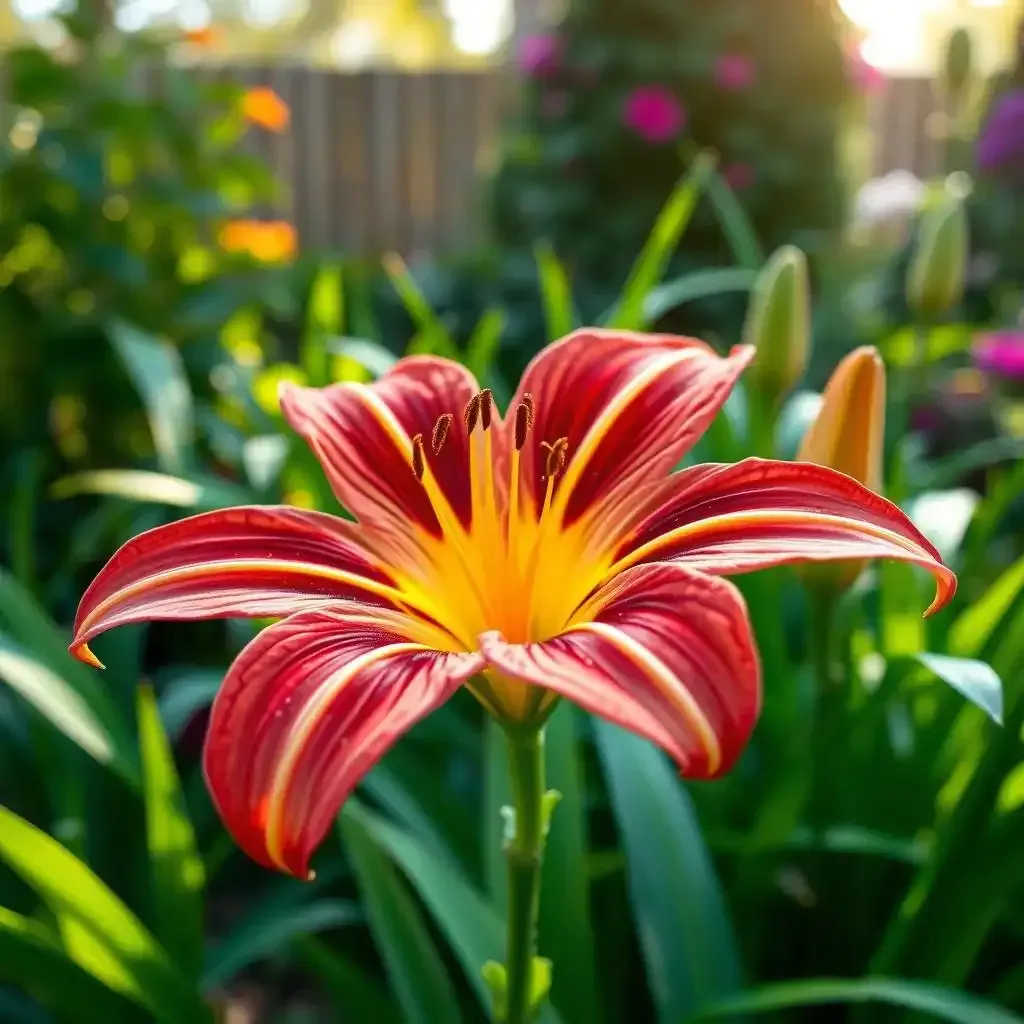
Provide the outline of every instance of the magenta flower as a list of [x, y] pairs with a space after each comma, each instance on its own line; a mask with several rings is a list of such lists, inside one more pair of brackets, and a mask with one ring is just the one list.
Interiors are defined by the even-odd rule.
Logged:
[[739, 191], [749, 188], [755, 183], [756, 173], [751, 164], [743, 162], [736, 162], [727, 166], [723, 171], [723, 178], [732, 190]]
[[859, 47], [850, 47], [847, 52], [847, 66], [849, 75], [857, 89], [865, 95], [876, 94], [884, 90], [887, 83], [886, 77], [882, 71], [866, 59]]
[[674, 94], [664, 86], [637, 87], [627, 98], [623, 111], [623, 121], [633, 132], [646, 141], [655, 144], [668, 142], [678, 137], [686, 122], [686, 111]]
[[562, 40], [556, 35], [532, 35], [524, 38], [520, 44], [518, 62], [521, 72], [529, 77], [542, 78], [553, 75], [560, 68], [562, 53]]
[[722, 53], [716, 61], [714, 73], [715, 79], [720, 88], [726, 91], [733, 92], [743, 91], [751, 87], [756, 79], [756, 69], [752, 60], [743, 54], [735, 53]]
[[976, 366], [986, 373], [1005, 378], [1024, 379], [1024, 329], [1008, 329], [981, 335], [973, 347], [972, 354]]

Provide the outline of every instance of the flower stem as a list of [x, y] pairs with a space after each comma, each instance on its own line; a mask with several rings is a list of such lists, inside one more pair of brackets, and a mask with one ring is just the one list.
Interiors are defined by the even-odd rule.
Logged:
[[536, 934], [540, 889], [541, 867], [545, 834], [543, 728], [507, 728], [510, 779], [514, 816], [512, 828], [505, 847], [508, 869], [508, 910], [506, 964], [507, 1004], [504, 1024], [528, 1024], [532, 1016], [531, 995], [536, 947]]

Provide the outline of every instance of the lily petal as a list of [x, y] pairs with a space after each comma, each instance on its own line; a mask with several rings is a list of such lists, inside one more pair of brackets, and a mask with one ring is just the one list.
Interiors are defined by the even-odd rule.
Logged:
[[634, 527], [622, 543], [609, 576], [637, 563], [672, 560], [705, 572], [728, 575], [799, 562], [877, 558], [896, 559], [925, 567], [936, 579], [936, 596], [925, 614], [931, 614], [949, 602], [956, 590], [956, 575], [944, 565], [937, 550], [898, 507], [842, 473], [818, 465], [748, 459], [736, 464], [696, 466], [670, 478], [657, 506]]
[[544, 494], [545, 454], [542, 446], [567, 437], [569, 461], [557, 486], [568, 527], [588, 511], [600, 518], [617, 500], [670, 471], [707, 429], [754, 353], [750, 347], [739, 347], [727, 358], [719, 357], [706, 343], [688, 338], [593, 329], [577, 331], [541, 352], [528, 366], [512, 408], [529, 392], [534, 398], [535, 416], [531, 441], [523, 451], [523, 468], [529, 491], [538, 502]]
[[98, 665], [87, 645], [89, 640], [111, 627], [142, 621], [246, 617], [282, 617], [331, 599], [354, 598], [387, 605], [398, 597], [389, 575], [360, 544], [358, 527], [334, 517], [284, 506], [251, 506], [225, 509], [193, 516], [146, 532], [127, 542], [113, 555], [88, 588], [78, 607], [71, 650], [83, 660]]
[[[282, 384], [280, 405], [288, 422], [308, 443], [322, 464], [338, 500], [356, 519], [409, 553], [407, 536], [410, 522], [434, 536], [440, 536], [440, 525], [424, 489], [412, 471], [413, 437], [423, 434], [428, 461], [455, 514], [468, 523], [471, 501], [468, 473], [468, 439], [461, 422], [465, 407], [480, 388], [472, 374], [459, 364], [429, 355], [405, 358], [373, 385], [342, 383], [321, 389]], [[454, 416], [454, 423], [438, 456], [430, 453], [430, 439], [436, 423], [445, 413]]]
[[308, 879], [308, 861], [347, 795], [402, 734], [445, 701], [483, 664], [480, 655], [443, 653], [410, 641], [402, 615], [384, 610], [323, 606], [270, 626], [245, 647], [231, 667], [213, 705], [203, 758], [205, 776], [214, 802], [229, 831], [243, 850], [260, 864]]
[[673, 564], [654, 564], [627, 570], [597, 593], [562, 634], [540, 643], [508, 644], [497, 632], [481, 636], [480, 649], [494, 672], [557, 692], [590, 712], [642, 735], [670, 753], [687, 777], [712, 777], [728, 770], [745, 747], [761, 707], [760, 667], [745, 604], [737, 589], [728, 582]]

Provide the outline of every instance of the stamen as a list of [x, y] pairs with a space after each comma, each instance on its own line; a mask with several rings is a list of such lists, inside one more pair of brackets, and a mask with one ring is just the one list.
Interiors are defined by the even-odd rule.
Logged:
[[553, 443], [541, 442], [541, 446], [546, 450], [546, 456], [544, 478], [552, 480], [558, 476], [564, 468], [567, 456], [568, 440], [566, 436], [558, 439]]
[[528, 433], [532, 425], [532, 413], [530, 407], [524, 402], [517, 407], [516, 411], [514, 433], [514, 443], [516, 452], [521, 451], [525, 444]]
[[452, 414], [446, 413], [439, 418], [433, 429], [431, 444], [431, 448], [432, 452], [435, 456], [439, 454], [448, 436], [453, 420]]
[[467, 434], [472, 434], [480, 417], [481, 409], [481, 394], [476, 394], [468, 403], [464, 411], [464, 421]]
[[489, 430], [492, 421], [493, 401], [494, 403], [493, 394], [490, 389], [484, 389], [479, 393], [480, 405], [480, 417], [482, 429], [485, 431]]
[[425, 469], [425, 457], [423, 439], [423, 434], [417, 434], [412, 439], [412, 470], [418, 481], [422, 481]]
[[526, 407], [528, 420], [527, 427], [528, 429], [532, 428], [535, 416], [535, 402], [532, 393], [527, 392], [522, 395], [521, 406]]

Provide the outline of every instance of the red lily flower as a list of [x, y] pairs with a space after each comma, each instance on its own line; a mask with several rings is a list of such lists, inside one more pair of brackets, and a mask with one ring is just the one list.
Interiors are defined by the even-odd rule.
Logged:
[[540, 720], [562, 696], [653, 741], [669, 753], [688, 777], [710, 777], [726, 771], [745, 747], [761, 706], [760, 666], [744, 602], [726, 576], [780, 564], [831, 559], [895, 558], [922, 565], [937, 578], [933, 611], [951, 599], [957, 581], [933, 547], [898, 508], [847, 476], [817, 465], [748, 459], [735, 465], [701, 465], [668, 475], [714, 419], [753, 352], [742, 346], [723, 359], [697, 340], [586, 329], [547, 348], [529, 365], [506, 420], [464, 367], [432, 356], [406, 358], [374, 385], [343, 383], [319, 390], [283, 385], [282, 412], [319, 458], [339, 500], [359, 522], [287, 507], [234, 508], [202, 514], [145, 533], [121, 547], [81, 600], [71, 650], [96, 665], [87, 643], [108, 627], [145, 620], [248, 616], [281, 618], [247, 646], [232, 665], [213, 707], [203, 763], [213, 799], [236, 841], [258, 862], [300, 876], [346, 796], [402, 733], [465, 685], [494, 714], [520, 720]]

